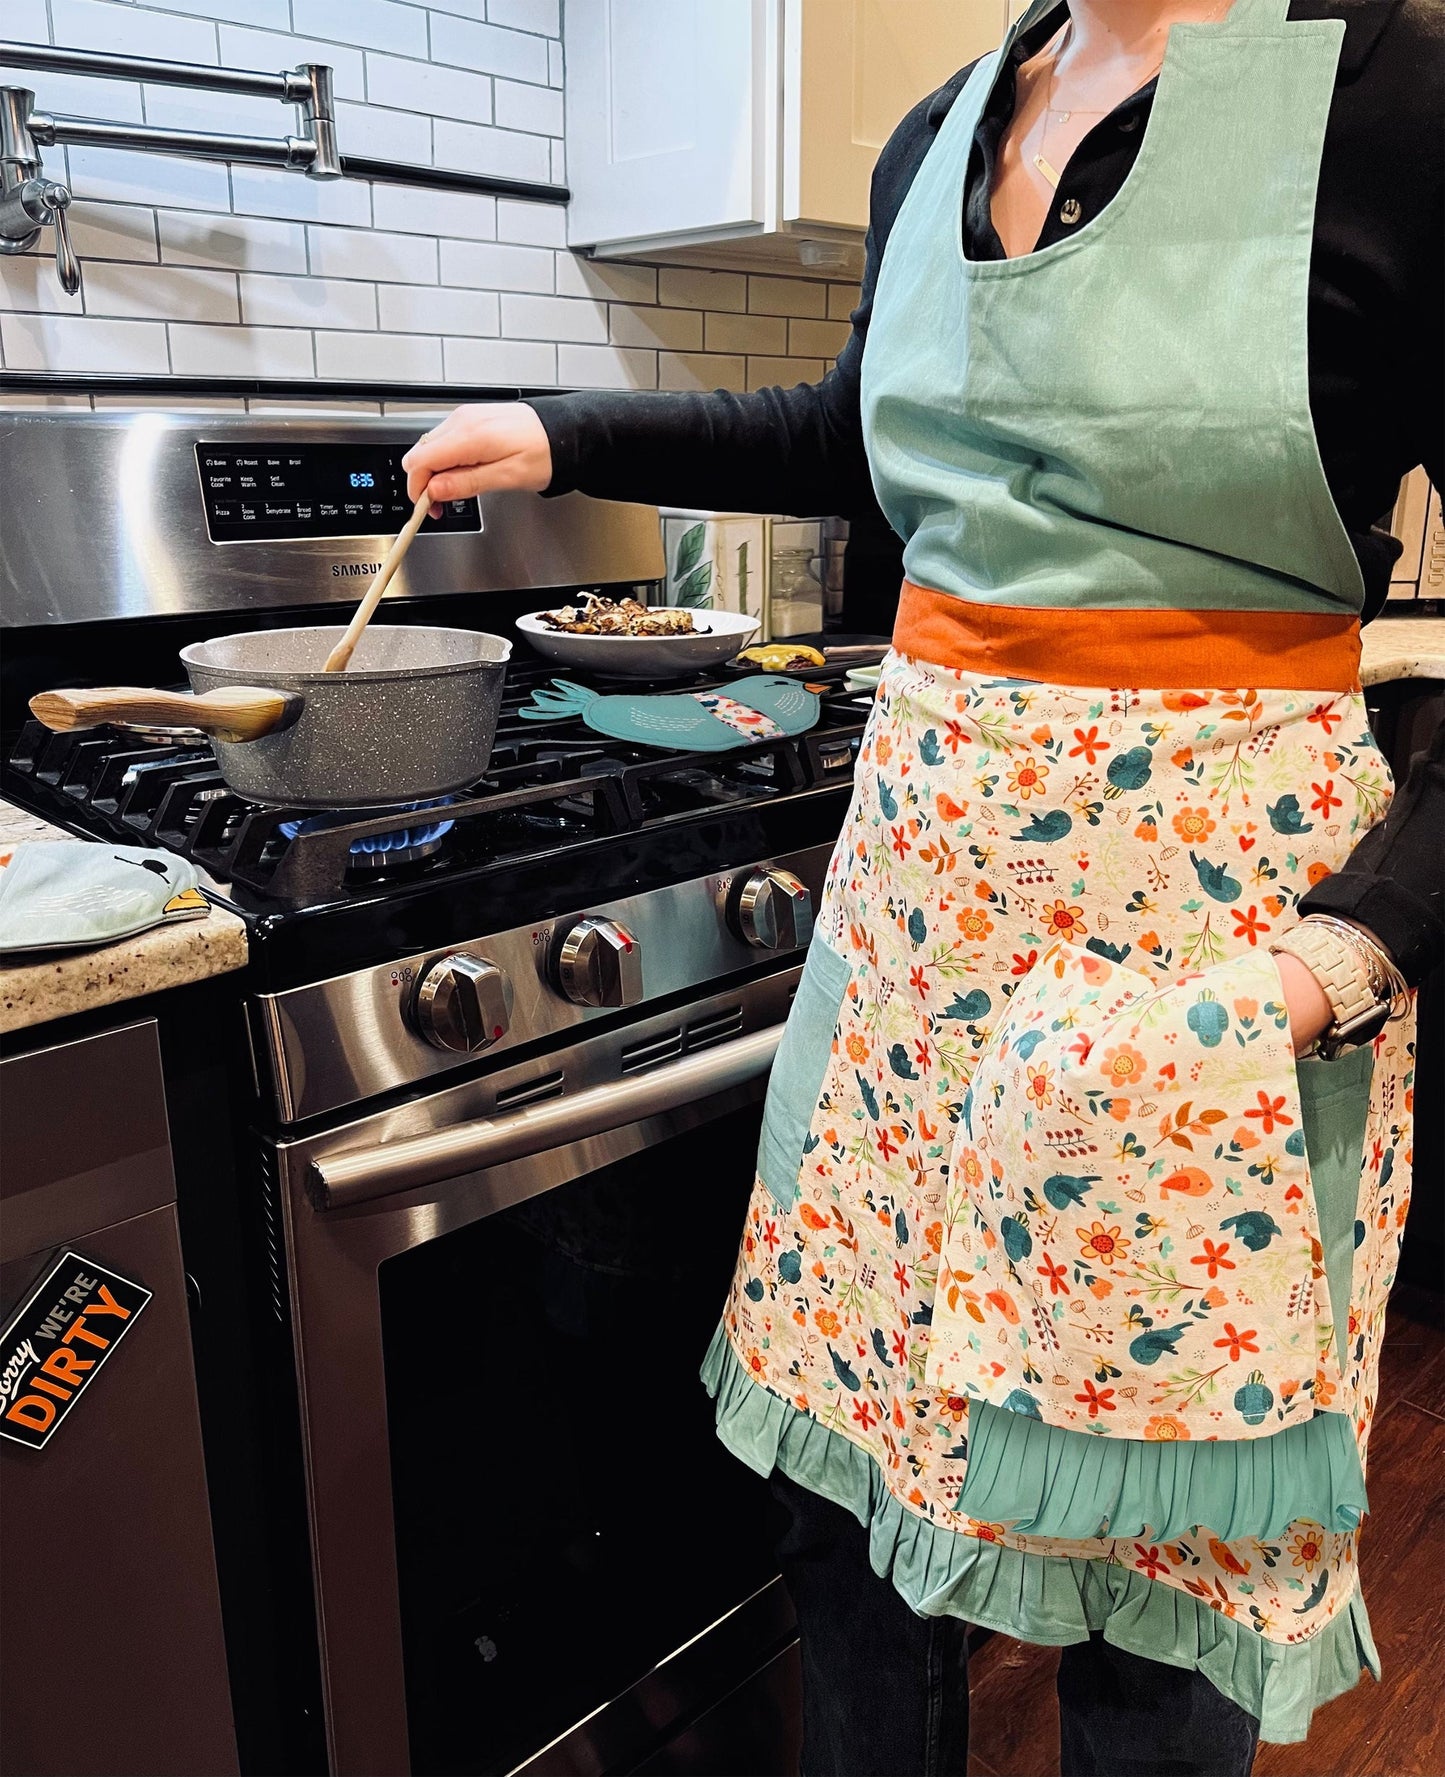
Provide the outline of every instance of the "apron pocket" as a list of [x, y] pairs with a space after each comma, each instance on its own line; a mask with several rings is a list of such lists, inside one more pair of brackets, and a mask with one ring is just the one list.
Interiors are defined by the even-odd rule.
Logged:
[[805, 1144], [831, 1054], [841, 1006], [851, 973], [846, 959], [814, 933], [799, 986], [771, 1072], [765, 1105], [757, 1169], [780, 1210], [789, 1210], [796, 1200]]
[[1302, 1057], [1296, 1062], [1303, 1140], [1310, 1170], [1331, 1307], [1336, 1325], [1336, 1346], [1342, 1376], [1348, 1373], [1347, 1345], [1356, 1223], [1374, 1056], [1373, 1046], [1367, 1043], [1335, 1060]]

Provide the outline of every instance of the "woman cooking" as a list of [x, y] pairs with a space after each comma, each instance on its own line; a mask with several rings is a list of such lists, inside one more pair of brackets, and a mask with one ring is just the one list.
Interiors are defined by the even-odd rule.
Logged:
[[582, 394], [458, 411], [407, 456], [411, 491], [444, 500], [506, 487], [746, 509], [883, 514], [906, 546], [895, 630], [803, 981], [770, 1084], [756, 1186], [732, 1293], [705, 1369], [727, 1445], [774, 1481], [792, 1519], [780, 1555], [802, 1628], [808, 1773], [963, 1773], [968, 1755], [964, 1622], [1055, 1645], [1066, 1773], [1247, 1773], [1258, 1739], [1303, 1739], [1313, 1710], [1376, 1665], [1354, 1564], [1381, 1335], [1410, 1186], [1413, 987], [1444, 952], [1445, 747], [1438, 739], [1395, 804], [1358, 689], [1359, 628], [1383, 603], [1394, 547], [1374, 523], [1417, 462], [1440, 484], [1440, 0], [1038, 0], [1003, 44], [911, 112], [878, 161], [862, 298], [838, 363], [819, 385], [738, 395]]

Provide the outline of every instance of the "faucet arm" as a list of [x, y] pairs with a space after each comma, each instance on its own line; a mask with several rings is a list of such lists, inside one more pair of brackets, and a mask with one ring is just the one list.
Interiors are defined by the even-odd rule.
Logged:
[[80, 262], [70, 237], [66, 213], [73, 196], [63, 183], [34, 175], [0, 194], [0, 252], [11, 254], [24, 253], [35, 245], [43, 228], [48, 225], [55, 228], [57, 275], [63, 290], [72, 296], [80, 290], [82, 277]]

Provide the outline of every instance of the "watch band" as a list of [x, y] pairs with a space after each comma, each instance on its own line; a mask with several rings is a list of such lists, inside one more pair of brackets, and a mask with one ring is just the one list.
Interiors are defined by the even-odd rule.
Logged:
[[1332, 1010], [1332, 1023], [1321, 1039], [1322, 1046], [1332, 1048], [1352, 1039], [1357, 1042], [1372, 1037], [1388, 1018], [1391, 1008], [1389, 985], [1382, 979], [1363, 946], [1346, 937], [1330, 922], [1307, 917], [1270, 945], [1271, 953], [1286, 952], [1305, 964], [1319, 984]]

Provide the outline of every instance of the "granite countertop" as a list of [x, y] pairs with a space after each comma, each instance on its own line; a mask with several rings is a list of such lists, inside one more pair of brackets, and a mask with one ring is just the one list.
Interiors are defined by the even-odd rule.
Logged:
[[[83, 951], [53, 951], [23, 962], [0, 956], [0, 1032], [14, 1030], [191, 983], [242, 968], [247, 960], [246, 926], [237, 916], [214, 905], [205, 918], [155, 928], [105, 946]], [[0, 799], [0, 848], [21, 840], [74, 838], [11, 804]]]
[[1386, 615], [1365, 626], [1362, 632], [1361, 680], [1365, 686], [1401, 679], [1445, 679], [1445, 618], [1410, 617], [1397, 619]]

